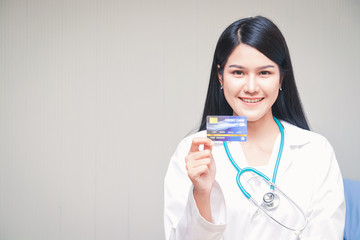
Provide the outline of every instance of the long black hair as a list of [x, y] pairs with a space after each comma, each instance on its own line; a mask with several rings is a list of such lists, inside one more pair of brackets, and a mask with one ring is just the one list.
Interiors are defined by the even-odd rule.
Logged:
[[[278, 65], [282, 81], [281, 90], [272, 108], [272, 112], [275, 117], [293, 124], [301, 128], [310, 130], [304, 113], [295, 81], [289, 51], [285, 40], [282, 34], [278, 28], [273, 22], [266, 18], [261, 16], [239, 19], [227, 27], [220, 37], [215, 50], [211, 71], [210, 78], [206, 100], [201, 123], [199, 130], [206, 130], [206, 115], [233, 115], [233, 110], [227, 102], [223, 92], [220, 88], [218, 73], [222, 74], [229, 56], [232, 52], [240, 43], [252, 46]], [[218, 70], [218, 64], [220, 67]]]

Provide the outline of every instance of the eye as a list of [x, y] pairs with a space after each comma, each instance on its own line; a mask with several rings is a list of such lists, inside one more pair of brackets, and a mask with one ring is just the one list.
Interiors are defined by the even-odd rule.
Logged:
[[244, 75], [244, 72], [239, 70], [235, 70], [234, 72], [233, 70], [233, 74], [237, 76], [241, 76]]
[[258, 74], [264, 76], [272, 74], [268, 71], [262, 71]]

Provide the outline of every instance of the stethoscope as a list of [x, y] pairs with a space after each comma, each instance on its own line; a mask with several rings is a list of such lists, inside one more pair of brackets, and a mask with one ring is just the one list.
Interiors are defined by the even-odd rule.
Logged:
[[[301, 208], [275, 185], [276, 178], [283, 150], [284, 144], [284, 132], [283, 128], [281, 124], [277, 118], [273, 117], [280, 131], [281, 137], [280, 145], [274, 169], [273, 174], [272, 180], [264, 174], [256, 169], [251, 167], [240, 168], [234, 160], [231, 154], [226, 141], [223, 142], [224, 147], [228, 157], [230, 161], [235, 168], [238, 172], [236, 177], [236, 181], [238, 186], [245, 197], [251, 201], [264, 213], [271, 219], [279, 224], [284, 227], [290, 230], [295, 232], [298, 236], [302, 230], [306, 227], [307, 223], [307, 219], [304, 213]], [[278, 207], [280, 203], [280, 199], [278, 194], [273, 192], [275, 189], [297, 208], [301, 213], [304, 220], [304, 224], [298, 228], [290, 227], [281, 222], [273, 217], [268, 211], [274, 210]], [[270, 191], [264, 194], [262, 203], [260, 204], [246, 191], [242, 184], [240, 180], [241, 175], [246, 172], [252, 172], [256, 174], [262, 178], [270, 187]]]

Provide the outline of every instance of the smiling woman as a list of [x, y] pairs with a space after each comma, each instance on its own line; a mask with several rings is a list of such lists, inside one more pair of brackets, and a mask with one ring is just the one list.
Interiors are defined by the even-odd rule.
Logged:
[[[281, 87], [280, 71], [277, 65], [256, 49], [246, 44], [239, 44], [233, 51], [229, 57], [227, 62], [224, 67], [222, 74], [217, 74], [227, 102], [233, 110], [233, 114], [239, 116], [246, 116], [248, 121], [255, 121], [266, 120], [266, 118], [272, 118], [272, 113], [271, 108], [278, 96], [278, 92]], [[218, 70], [220, 67], [218, 64]]]
[[[272, 72], [270, 70], [278, 69], [280, 75], [279, 82], [282, 91], [272, 106], [272, 112], [276, 118], [282, 119], [304, 129], [310, 130], [304, 114], [295, 81], [289, 51], [285, 39], [276, 25], [264, 17], [256, 17], [254, 18], [248, 18], [237, 21], [227, 27], [220, 37], [215, 50], [211, 72], [209, 86], [203, 115], [200, 128], [199, 130], [204, 130], [206, 123], [206, 116], [210, 114], [217, 115], [233, 115], [233, 109], [226, 100], [219, 81], [226, 72], [224, 72], [226, 65], [233, 68], [234, 74], [244, 74], [244, 67], [236, 62], [237, 58], [244, 57], [250, 61], [250, 56], [244, 52], [237, 51], [238, 48], [245, 48], [244, 45], [251, 47], [242, 50], [247, 51], [256, 50], [258, 54], [253, 54], [253, 57], [265, 57], [266, 61], [265, 65], [261, 66], [260, 62], [256, 62], [256, 59], [252, 59], [252, 64], [258, 65], [257, 67], [268, 67], [264, 69], [257, 70], [267, 70], [259, 72], [262, 76]], [[229, 61], [234, 59], [235, 63]], [[273, 69], [269, 66], [273, 66]]]
[[[258, 239], [342, 239], [345, 220], [345, 205], [342, 178], [334, 152], [330, 144], [324, 137], [310, 131], [302, 108], [293, 73], [289, 52], [284, 38], [279, 29], [268, 19], [261, 16], [239, 20], [230, 25], [221, 35], [216, 47], [211, 72], [209, 85], [201, 125], [199, 131], [181, 141], [170, 162], [165, 179], [165, 231], [166, 239], [205, 239], [209, 240]], [[247, 120], [247, 142], [214, 142], [207, 138], [205, 128], [207, 115], [245, 116]], [[242, 187], [244, 183], [260, 197], [261, 205]], [[262, 176], [271, 187], [269, 192], [269, 186], [258, 180], [258, 176]], [[296, 222], [296, 227], [288, 227]], [[245, 172], [243, 179], [239, 177]], [[266, 188], [268, 192], [261, 193]]]

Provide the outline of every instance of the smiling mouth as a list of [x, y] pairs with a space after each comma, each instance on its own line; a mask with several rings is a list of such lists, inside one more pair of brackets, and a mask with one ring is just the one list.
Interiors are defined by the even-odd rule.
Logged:
[[241, 100], [246, 103], [256, 103], [261, 101], [265, 98], [242, 98], [240, 97]]

